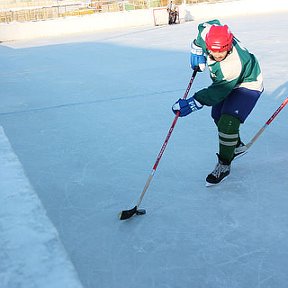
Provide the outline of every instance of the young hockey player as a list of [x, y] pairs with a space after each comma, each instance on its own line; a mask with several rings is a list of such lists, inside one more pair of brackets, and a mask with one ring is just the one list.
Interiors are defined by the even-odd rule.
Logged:
[[254, 107], [263, 90], [263, 83], [261, 71], [256, 57], [243, 47], [230, 31], [227, 25], [223, 25], [217, 20], [213, 20], [201, 24], [197, 27], [199, 32], [197, 37], [192, 43], [190, 60], [192, 69], [196, 69], [202, 72], [208, 64], [212, 84], [208, 87], [196, 92], [193, 97], [186, 99], [180, 99], [173, 105], [172, 109], [175, 115], [178, 111], [180, 118], [200, 109], [205, 105], [212, 106], [211, 115], [218, 129], [219, 145], [218, 162], [214, 170], [207, 176], [206, 181], [207, 186], [218, 184], [226, 177], [230, 174], [231, 163], [234, 158], [245, 151], [245, 146], [241, 141], [239, 133], [239, 127], [246, 119]]

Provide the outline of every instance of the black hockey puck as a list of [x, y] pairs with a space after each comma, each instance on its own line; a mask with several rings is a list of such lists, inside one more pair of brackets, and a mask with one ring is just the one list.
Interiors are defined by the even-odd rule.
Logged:
[[146, 210], [144, 209], [139, 209], [136, 211], [136, 215], [142, 215], [146, 214]]

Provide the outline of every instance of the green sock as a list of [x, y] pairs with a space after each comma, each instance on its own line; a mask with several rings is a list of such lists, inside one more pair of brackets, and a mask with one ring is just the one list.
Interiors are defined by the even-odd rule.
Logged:
[[219, 120], [217, 124], [218, 128], [219, 142], [219, 153], [220, 159], [222, 159], [228, 162], [231, 162], [234, 156], [234, 151], [239, 139], [239, 134], [240, 120], [237, 118], [233, 116], [225, 114], [223, 114]]

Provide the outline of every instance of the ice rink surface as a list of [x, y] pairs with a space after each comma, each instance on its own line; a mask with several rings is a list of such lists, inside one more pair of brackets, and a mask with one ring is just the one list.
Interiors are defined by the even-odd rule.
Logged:
[[[205, 188], [205, 178], [214, 168], [218, 146], [217, 133], [208, 107], [183, 119], [179, 119], [157, 171], [142, 203], [147, 212], [146, 216], [137, 216], [128, 221], [119, 221], [117, 215], [121, 210], [133, 208], [143, 188], [174, 117], [171, 111], [172, 104], [184, 94], [192, 73], [189, 64], [190, 42], [196, 37], [198, 21], [173, 26], [147, 27], [66, 38], [26, 41], [0, 46], [1, 75], [0, 80], [1, 88], [0, 123], [28, 178], [56, 228], [63, 244], [85, 288], [268, 288], [286, 288], [288, 280], [288, 205], [287, 150], [288, 136], [287, 129], [288, 107], [284, 108], [246, 155], [233, 163], [230, 177], [219, 186]], [[230, 17], [223, 19], [243, 45], [258, 57], [263, 71], [265, 90], [253, 112], [241, 129], [241, 137], [246, 143], [255, 135], [288, 95], [287, 13], [267, 15]], [[197, 75], [190, 94], [210, 84], [207, 71]]]

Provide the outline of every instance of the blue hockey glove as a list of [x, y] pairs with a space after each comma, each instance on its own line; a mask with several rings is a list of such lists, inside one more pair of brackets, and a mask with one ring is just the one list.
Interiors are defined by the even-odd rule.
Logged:
[[182, 117], [186, 116], [192, 112], [200, 110], [203, 106], [203, 105], [198, 102], [194, 97], [192, 97], [188, 99], [180, 99], [172, 106], [172, 110], [174, 113], [176, 115], [179, 110], [180, 112], [179, 116]]
[[195, 44], [195, 40], [194, 40], [191, 45], [190, 63], [191, 67], [193, 70], [198, 69], [199, 72], [203, 72], [205, 69], [207, 60], [202, 48], [199, 46]]

